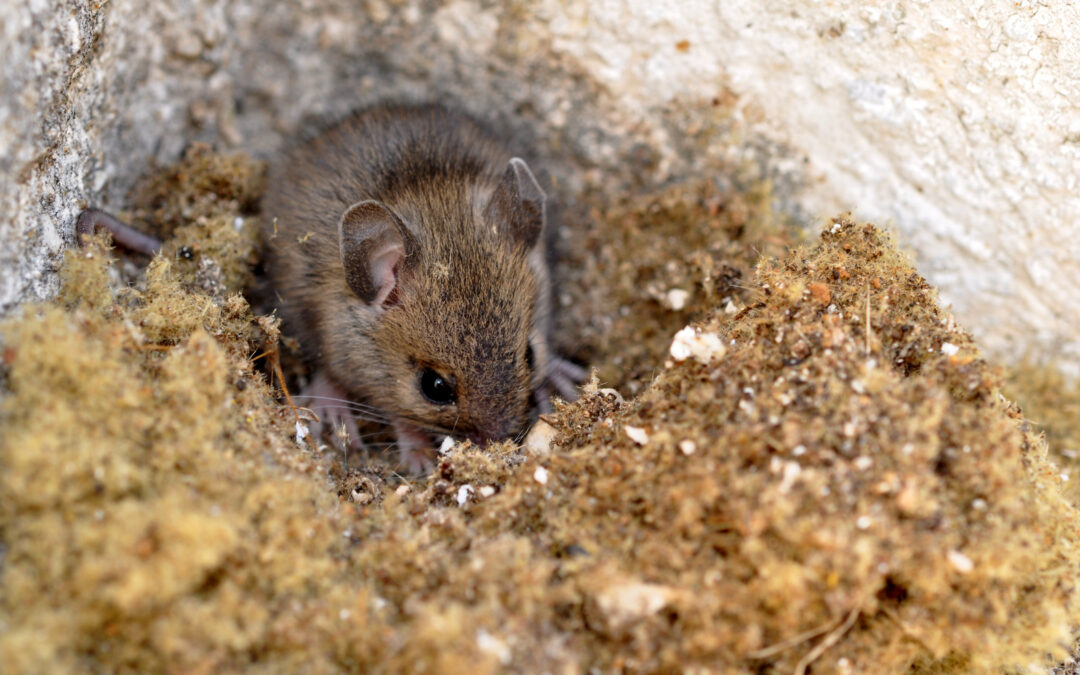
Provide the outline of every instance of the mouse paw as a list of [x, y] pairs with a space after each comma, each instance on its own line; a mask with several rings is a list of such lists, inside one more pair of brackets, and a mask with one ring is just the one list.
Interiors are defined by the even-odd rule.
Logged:
[[534, 397], [541, 414], [547, 414], [553, 410], [550, 400], [552, 395], [557, 395], [568, 401], [573, 401], [577, 399], [579, 394], [577, 387], [588, 378], [588, 373], [585, 369], [565, 359], [554, 357], [549, 362], [544, 382], [536, 391]]
[[360, 450], [364, 447], [359, 431], [356, 419], [350, 412], [351, 401], [347, 398], [347, 392], [320, 371], [296, 398], [297, 404], [307, 408], [316, 414], [320, 421], [311, 423], [310, 430], [313, 438], [320, 439], [326, 429], [330, 431], [335, 445], [342, 450]]
[[412, 425], [398, 420], [393, 423], [399, 451], [399, 462], [411, 475], [423, 475], [431, 472], [435, 467], [437, 452], [433, 445], [431, 435]]

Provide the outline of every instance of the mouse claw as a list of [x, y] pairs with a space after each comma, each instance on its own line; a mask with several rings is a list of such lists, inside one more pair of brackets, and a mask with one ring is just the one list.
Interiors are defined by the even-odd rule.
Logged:
[[588, 373], [585, 369], [565, 359], [554, 357], [549, 361], [544, 383], [536, 391], [534, 396], [539, 414], [549, 414], [554, 411], [550, 400], [552, 395], [557, 395], [567, 401], [575, 401], [579, 396], [578, 385], [587, 379]]
[[325, 430], [329, 430], [336, 446], [343, 451], [364, 449], [356, 419], [347, 409], [347, 394], [335, 383], [320, 372], [311, 381], [296, 398], [297, 402], [307, 408], [316, 416], [316, 420], [310, 423], [309, 428], [312, 438], [321, 439]]
[[569, 401], [577, 400], [579, 394], [577, 386], [587, 379], [588, 373], [585, 369], [565, 359], [555, 357], [549, 362], [547, 377], [548, 384], [558, 395]]
[[435, 467], [436, 451], [432, 444], [432, 440], [429, 434], [401, 420], [396, 420], [393, 424], [398, 444], [400, 463], [410, 474], [419, 476], [430, 473]]

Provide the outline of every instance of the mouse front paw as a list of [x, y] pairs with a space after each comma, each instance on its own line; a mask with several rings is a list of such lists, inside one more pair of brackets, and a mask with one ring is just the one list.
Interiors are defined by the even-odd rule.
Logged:
[[309, 431], [314, 439], [321, 439], [325, 431], [330, 431], [333, 442], [340, 450], [360, 450], [364, 448], [356, 418], [352, 412], [354, 404], [349, 400], [345, 391], [325, 374], [319, 372], [296, 398], [297, 404], [309, 409], [319, 418], [319, 422], [311, 422]]
[[541, 414], [546, 414], [552, 412], [551, 395], [557, 395], [568, 401], [574, 401], [579, 397], [578, 386], [588, 378], [588, 371], [568, 360], [557, 357], [553, 357], [549, 362], [543, 383], [537, 389], [534, 396], [538, 408]]
[[399, 463], [407, 472], [413, 475], [423, 475], [429, 473], [435, 468], [436, 460], [438, 454], [430, 434], [408, 423], [398, 420], [393, 423], [399, 452]]

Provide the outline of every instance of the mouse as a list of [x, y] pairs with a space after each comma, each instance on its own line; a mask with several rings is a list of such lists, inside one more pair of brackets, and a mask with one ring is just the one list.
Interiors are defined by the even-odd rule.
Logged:
[[526, 161], [512, 151], [512, 142], [469, 114], [441, 104], [382, 104], [359, 111], [285, 153], [272, 167], [262, 205], [265, 227], [264, 268], [287, 333], [298, 339], [302, 356], [314, 373], [297, 398], [327, 423], [347, 430], [349, 447], [363, 447], [355, 420], [372, 420], [392, 426], [402, 465], [414, 475], [431, 471], [442, 438], [468, 439], [478, 446], [524, 434], [535, 414], [550, 411], [552, 394], [573, 401], [586, 370], [552, 352], [552, 299], [546, 195]]

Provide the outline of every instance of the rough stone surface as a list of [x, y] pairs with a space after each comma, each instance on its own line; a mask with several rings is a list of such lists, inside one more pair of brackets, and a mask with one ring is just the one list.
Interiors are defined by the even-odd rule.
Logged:
[[1078, 10], [1073, 3], [1038, 2], [819, 2], [561, 2], [318, 0], [260, 3], [251, 0], [61, 1], [29, 0], [0, 7], [0, 310], [53, 293], [59, 252], [72, 242], [73, 219], [85, 205], [122, 208], [130, 186], [156, 162], [172, 162], [191, 141], [204, 140], [269, 157], [285, 143], [363, 104], [386, 98], [439, 98], [456, 102], [517, 132], [567, 195], [588, 185], [612, 191], [645, 189], [721, 162], [746, 166], [775, 185], [778, 206], [808, 224], [843, 209], [896, 227], [918, 256], [920, 266], [992, 352], [1007, 357], [1030, 349], [1080, 368], [1080, 196], [1080, 54]]

